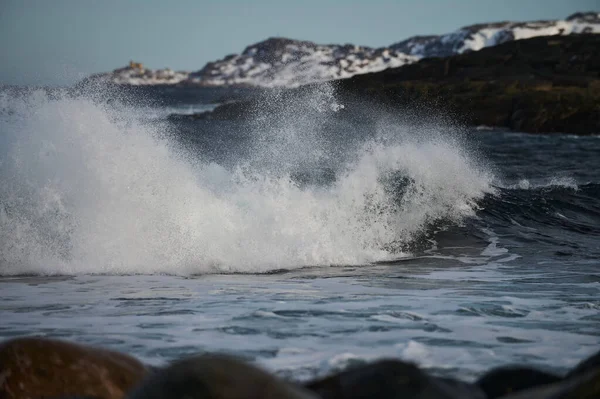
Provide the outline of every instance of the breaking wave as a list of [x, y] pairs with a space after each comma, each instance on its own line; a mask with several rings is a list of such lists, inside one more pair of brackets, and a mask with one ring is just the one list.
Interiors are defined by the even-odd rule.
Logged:
[[[441, 219], [456, 224], [477, 210], [477, 201], [493, 191], [491, 175], [456, 141], [425, 132], [417, 139], [404, 134], [393, 140], [366, 139], [338, 166], [335, 178], [326, 184], [300, 184], [293, 176], [293, 168], [281, 168], [283, 153], [300, 159], [332, 156], [318, 151], [315, 125], [305, 119], [286, 130], [284, 117], [278, 126], [260, 125], [262, 130], [255, 137], [252, 157], [227, 166], [203, 159], [180, 146], [164, 124], [144, 124], [129, 107], [127, 112], [91, 97], [47, 94], [41, 91], [18, 96], [5, 93], [0, 96], [0, 275], [33, 274], [147, 274], [258, 273], [309, 266], [362, 264], [401, 257], [405, 246], [432, 223]], [[321, 119], [339, 110], [320, 98], [315, 103]], [[327, 89], [317, 96], [332, 96]]]

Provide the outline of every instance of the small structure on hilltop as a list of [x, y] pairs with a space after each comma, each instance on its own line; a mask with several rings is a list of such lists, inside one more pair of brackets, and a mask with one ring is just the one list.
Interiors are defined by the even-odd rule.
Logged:
[[129, 64], [129, 68], [134, 69], [138, 69], [143, 70], [144, 68], [142, 63], [134, 62], [135, 61], [130, 61]]

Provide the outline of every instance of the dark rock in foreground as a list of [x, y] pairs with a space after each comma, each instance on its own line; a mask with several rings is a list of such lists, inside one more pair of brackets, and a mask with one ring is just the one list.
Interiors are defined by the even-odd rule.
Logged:
[[491, 370], [477, 380], [476, 385], [480, 387], [490, 399], [497, 398], [510, 393], [540, 386], [543, 386], [561, 381], [562, 377], [535, 369], [526, 367], [503, 367]]
[[384, 360], [366, 366], [358, 367], [324, 379], [308, 383], [306, 387], [316, 392], [322, 399], [352, 399], [367, 398], [380, 399], [387, 398], [410, 399], [414, 398], [425, 399], [431, 398], [448, 399], [486, 399], [483, 393], [477, 386], [456, 380], [431, 377], [412, 364], [394, 360]]
[[130, 395], [128, 399], [241, 399], [245, 398], [252, 399], [270, 398], [275, 399], [318, 399], [313, 394], [301, 388], [285, 382], [257, 368], [227, 356], [215, 355], [203, 355], [176, 362], [152, 376]]
[[41, 338], [21, 338], [4, 342], [0, 346], [0, 398], [7, 399], [78, 397], [91, 397], [101, 399], [121, 399], [142, 379], [147, 371], [146, 367], [139, 361], [125, 354], [61, 341]]
[[383, 360], [349, 369], [327, 377], [308, 382], [301, 386], [293, 382], [286, 382], [260, 369], [229, 356], [217, 355], [201, 355], [177, 361], [166, 367], [150, 371], [142, 363], [125, 354], [45, 338], [22, 338], [2, 342], [0, 346], [0, 399], [48, 398], [61, 399], [183, 399], [285, 399], [395, 399], [484, 399], [489, 398], [512, 399], [583, 399], [600, 398], [600, 351], [583, 361], [563, 378], [533, 368], [516, 366], [499, 368], [487, 372], [474, 384], [454, 379], [431, 376], [416, 365], [396, 360]]

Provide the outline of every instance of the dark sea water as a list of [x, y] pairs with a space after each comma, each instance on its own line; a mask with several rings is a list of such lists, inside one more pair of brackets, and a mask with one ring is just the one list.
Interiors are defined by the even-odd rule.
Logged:
[[511, 363], [528, 364], [563, 373], [600, 346], [600, 138], [568, 135], [536, 135], [457, 127], [447, 121], [416, 115], [393, 115], [367, 103], [360, 112], [345, 112], [332, 87], [324, 86], [293, 100], [267, 94], [265, 109], [243, 121], [187, 120], [168, 122], [169, 113], [189, 114], [214, 108], [214, 104], [253, 93], [212, 90], [81, 94], [2, 91], [0, 102], [0, 339], [35, 334], [120, 349], [155, 365], [192, 353], [211, 351], [234, 353], [290, 378], [303, 379], [385, 356], [411, 360], [438, 374], [472, 378], [491, 367]]

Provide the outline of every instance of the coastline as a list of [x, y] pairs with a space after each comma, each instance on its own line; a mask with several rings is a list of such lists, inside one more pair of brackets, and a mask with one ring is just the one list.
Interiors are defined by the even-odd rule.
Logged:
[[[585, 135], [600, 134], [600, 56], [595, 49], [600, 48], [600, 35], [574, 35], [570, 36], [547, 36], [510, 42], [478, 51], [449, 57], [424, 59], [417, 63], [383, 71], [330, 82], [348, 113], [373, 102], [394, 112], [407, 112], [414, 115], [443, 115], [464, 126], [490, 126], [528, 133], [563, 133]], [[236, 120], [251, 117], [253, 108], [262, 107], [260, 98], [223, 104], [208, 112], [185, 116], [171, 115], [170, 120], [186, 119], [191, 120], [213, 119], [218, 120]], [[284, 97], [293, 97], [320, 85], [315, 84], [282, 91]]]

